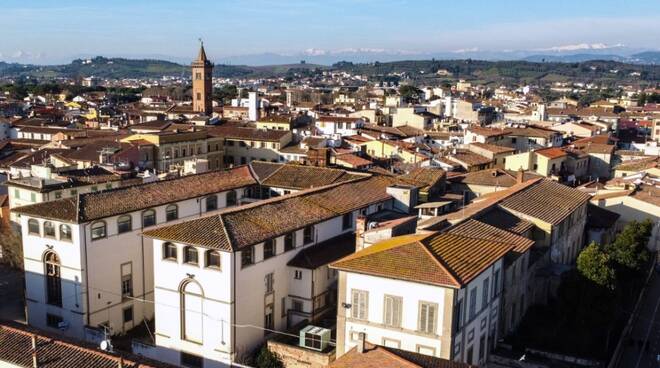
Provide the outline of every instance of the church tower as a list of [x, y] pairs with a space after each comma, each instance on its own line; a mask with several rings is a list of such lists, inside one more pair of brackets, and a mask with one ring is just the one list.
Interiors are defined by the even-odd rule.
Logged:
[[213, 65], [207, 58], [202, 41], [200, 39], [200, 49], [197, 59], [191, 63], [193, 82], [192, 92], [193, 104], [193, 111], [211, 116], [212, 112], [212, 77]]

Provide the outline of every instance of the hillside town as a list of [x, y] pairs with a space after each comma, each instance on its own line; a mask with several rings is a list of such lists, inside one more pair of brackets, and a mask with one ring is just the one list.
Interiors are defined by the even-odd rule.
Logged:
[[488, 83], [452, 78], [452, 70], [438, 69], [427, 85], [397, 70], [377, 77], [333, 69], [293, 68], [285, 77], [214, 77], [214, 64], [202, 43], [181, 77], [112, 79], [94, 76], [34, 82], [30, 91], [19, 78], [3, 79], [0, 106], [0, 363], [13, 367], [448, 367], [652, 367], [660, 350], [658, 307], [660, 280], [655, 266], [660, 245], [660, 83], [549, 82], [532, 84]]

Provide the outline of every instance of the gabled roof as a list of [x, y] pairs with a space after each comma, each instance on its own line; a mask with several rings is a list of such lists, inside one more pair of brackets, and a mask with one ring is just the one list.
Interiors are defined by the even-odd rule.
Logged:
[[[13, 366], [26, 367], [33, 367], [32, 342], [33, 335], [36, 339], [37, 346], [36, 352], [39, 368], [70, 368], [74, 367], [99, 368], [115, 368], [119, 366], [120, 359], [119, 355], [101, 351], [89, 344], [58, 336], [53, 336], [29, 327], [3, 321], [0, 325], [0, 362], [6, 362]], [[122, 353], [122, 363], [124, 368], [174, 367], [168, 364], [154, 361], [136, 355], [130, 355]]]
[[446, 231], [450, 233], [467, 237], [490, 240], [500, 242], [508, 243], [514, 246], [512, 250], [518, 253], [523, 253], [530, 249], [534, 243], [534, 241], [509, 231], [504, 230], [481, 221], [473, 219], [469, 219], [456, 225], [455, 225]]
[[471, 365], [413, 352], [366, 343], [364, 353], [359, 353], [356, 346], [330, 364], [329, 368], [384, 368], [388, 367], [411, 368], [475, 368]]
[[53, 219], [69, 222], [80, 223], [150, 208], [191, 198], [201, 197], [210, 194], [253, 185], [257, 183], [247, 166], [240, 166], [233, 169], [214, 171], [167, 180], [91, 193], [82, 194], [76, 197], [72, 197], [59, 200], [39, 203], [16, 208], [11, 211], [29, 216]]
[[386, 193], [386, 187], [395, 182], [394, 178], [380, 177], [362, 178], [350, 182], [334, 184], [324, 187], [305, 190], [289, 195], [278, 197], [224, 210], [217, 214], [151, 230], [145, 231], [144, 235], [148, 237], [227, 251], [235, 251], [264, 241], [365, 207], [369, 205], [391, 199], [390, 195]]
[[282, 188], [297, 189], [304, 189], [324, 186], [336, 183], [348, 181], [369, 176], [368, 174], [351, 173], [345, 170], [312, 166], [288, 164], [266, 162], [264, 161], [254, 161], [250, 164], [256, 175], [260, 183], [265, 186]]
[[389, 239], [375, 244], [334, 263], [331, 267], [345, 271], [360, 273], [376, 276], [390, 278], [454, 288], [460, 288], [466, 285], [488, 267], [501, 258], [514, 248], [513, 244], [445, 232], [441, 233], [406, 235]]
[[561, 222], [568, 216], [578, 207], [586, 203], [591, 197], [590, 195], [548, 179], [543, 179], [524, 189], [510, 196], [500, 203], [500, 206], [505, 209], [521, 213], [525, 215], [539, 219], [547, 223], [555, 225]]

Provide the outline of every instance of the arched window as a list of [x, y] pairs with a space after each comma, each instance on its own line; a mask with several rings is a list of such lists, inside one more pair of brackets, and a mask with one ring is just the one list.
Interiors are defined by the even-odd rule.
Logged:
[[59, 236], [61, 241], [71, 241], [72, 237], [71, 231], [71, 227], [70, 226], [65, 224], [61, 224], [60, 227]]
[[183, 148], [182, 151], [182, 157], [185, 157], [186, 155], [186, 148]]
[[34, 219], [30, 219], [29, 221], [28, 219], [28, 233], [31, 234], [36, 235], [40, 235], [40, 228], [38, 220]]
[[46, 299], [47, 303], [52, 305], [61, 306], [62, 304], [61, 282], [60, 267], [60, 260], [56, 253], [52, 252], [49, 252], [44, 255], [46, 282]]
[[50, 221], [45, 221], [44, 224], [44, 236], [50, 237], [54, 238], [56, 236], [56, 232], [54, 224]]
[[142, 221], [143, 227], [147, 227], [152, 226], [156, 224], [156, 214], [155, 210], [151, 209], [144, 211], [142, 217]]
[[221, 256], [219, 251], [215, 250], [209, 250], [207, 251], [206, 252], [206, 267], [210, 267], [220, 269], [221, 267]]
[[120, 216], [117, 221], [117, 231], [119, 234], [128, 232], [132, 231], [132, 217], [129, 215], [123, 215], [125, 216]]
[[173, 204], [166, 207], [166, 221], [172, 221], [178, 219], [178, 206], [174, 204]]
[[182, 339], [199, 343], [202, 343], [203, 337], [203, 332], [202, 328], [203, 320], [203, 291], [197, 282], [190, 280], [181, 285], [181, 331]]
[[198, 264], [198, 252], [196, 248], [192, 246], [186, 246], [184, 249], [184, 261], [185, 263], [194, 264]]
[[206, 211], [212, 211], [217, 209], [217, 196], [215, 195], [213, 195], [206, 198]]
[[106, 230], [106, 223], [103, 221], [99, 221], [94, 223], [91, 225], [91, 236], [92, 240], [96, 240], [98, 239], [105, 238], [107, 233]]
[[163, 259], [173, 260], [176, 261], [177, 259], [177, 247], [173, 244], [169, 242], [167, 242], [163, 244]]
[[178, 149], [175, 149], [174, 152], [174, 158], [178, 158], [179, 157], [179, 153]]
[[227, 195], [226, 199], [227, 203], [226, 205], [227, 207], [234, 206], [237, 204], [237, 196], [236, 191], [232, 190], [228, 192], [227, 191]]

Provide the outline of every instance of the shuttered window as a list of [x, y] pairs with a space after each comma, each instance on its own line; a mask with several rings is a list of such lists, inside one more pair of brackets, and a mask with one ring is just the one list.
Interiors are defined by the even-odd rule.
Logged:
[[425, 333], [434, 334], [436, 330], [437, 304], [433, 303], [424, 302], [420, 302], [419, 313], [419, 326], [418, 331]]
[[401, 323], [402, 311], [402, 298], [397, 296], [385, 295], [384, 300], [384, 316], [383, 323], [388, 326], [393, 327], [400, 327]]
[[363, 290], [358, 290], [352, 289], [352, 301], [351, 314], [353, 318], [366, 320], [368, 317], [368, 292]]

